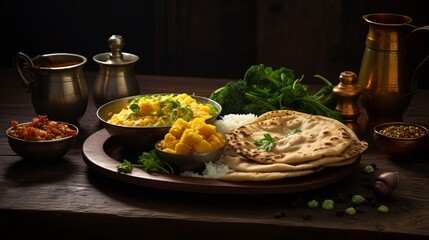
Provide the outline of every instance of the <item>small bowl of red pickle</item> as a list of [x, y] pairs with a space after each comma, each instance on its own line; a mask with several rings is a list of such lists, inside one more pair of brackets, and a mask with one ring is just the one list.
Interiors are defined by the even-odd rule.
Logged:
[[23, 159], [33, 161], [49, 161], [61, 159], [72, 147], [78, 134], [78, 128], [72, 124], [63, 122], [49, 120], [46, 116], [38, 116], [33, 118], [31, 122], [19, 123], [16, 121], [11, 121], [11, 127], [5, 131], [11, 148], [17, 155], [22, 157]]
[[389, 158], [393, 160], [414, 159], [425, 150], [427, 150], [428, 146], [428, 129], [421, 125], [413, 123], [399, 122], [392, 122], [380, 124], [374, 127], [373, 138], [374, 136], [374, 141], [380, 151], [389, 156]]

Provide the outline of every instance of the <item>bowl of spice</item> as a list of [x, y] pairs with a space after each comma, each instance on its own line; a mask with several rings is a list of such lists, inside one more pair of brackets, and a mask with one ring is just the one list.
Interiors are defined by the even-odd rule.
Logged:
[[411, 159], [415, 157], [428, 147], [428, 129], [421, 125], [413, 123], [399, 122], [390, 122], [386, 123], [380, 124], [374, 127], [373, 138], [374, 136], [374, 141], [380, 151], [384, 153], [389, 156], [393, 160]]

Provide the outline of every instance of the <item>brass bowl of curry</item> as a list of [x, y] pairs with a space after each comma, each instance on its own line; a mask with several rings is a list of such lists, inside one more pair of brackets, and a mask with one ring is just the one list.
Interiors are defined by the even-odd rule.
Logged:
[[[144, 151], [148, 151], [152, 149], [157, 141], [161, 140], [168, 132], [175, 120], [161, 124], [155, 122], [149, 126], [141, 126], [137, 124], [133, 124], [123, 125], [111, 122], [110, 120], [114, 115], [119, 113], [125, 109], [132, 109], [131, 113], [126, 116], [128, 119], [130, 114], [135, 118], [134, 113], [137, 113], [141, 110], [153, 115], [158, 115], [162, 108], [147, 109], [150, 104], [144, 106], [140, 104], [139, 109], [135, 105], [131, 108], [132, 100], [146, 97], [157, 96], [177, 96], [182, 94], [172, 93], [162, 93], [160, 94], [150, 94], [125, 97], [111, 101], [99, 107], [96, 113], [102, 125], [111, 136], [111, 137], [120, 142], [126, 152], [132, 154], [139, 154]], [[211, 108], [211, 116], [206, 118], [206, 122], [210, 123], [214, 122], [221, 112], [221, 106], [216, 102], [210, 99], [204, 97], [192, 95], [188, 95], [197, 102]]]
[[421, 125], [413, 123], [399, 122], [391, 122], [387, 123], [380, 124], [374, 127], [373, 135], [374, 141], [379, 150], [385, 154], [388, 155], [391, 160], [398, 160], [413, 159], [428, 147], [428, 129]]

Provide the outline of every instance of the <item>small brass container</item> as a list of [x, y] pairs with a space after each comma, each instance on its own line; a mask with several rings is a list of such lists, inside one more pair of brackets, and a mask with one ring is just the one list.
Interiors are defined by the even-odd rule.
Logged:
[[361, 130], [357, 120], [361, 113], [361, 108], [358, 103], [358, 98], [362, 95], [363, 89], [357, 82], [358, 81], [357, 76], [354, 72], [349, 71], [345, 71], [340, 74], [339, 79], [340, 83], [333, 88], [333, 93], [337, 96], [337, 101], [336, 110], [340, 112], [344, 120], [344, 123], [355, 132], [359, 134], [360, 130]]
[[99, 107], [108, 102], [119, 98], [137, 95], [140, 93], [140, 89], [134, 73], [134, 63], [138, 61], [139, 57], [133, 54], [122, 52], [121, 51], [124, 45], [124, 39], [118, 35], [112, 35], [108, 40], [108, 45], [112, 52], [102, 53], [94, 56], [93, 60], [99, 64], [99, 69], [94, 86], [93, 97], [96, 106]]

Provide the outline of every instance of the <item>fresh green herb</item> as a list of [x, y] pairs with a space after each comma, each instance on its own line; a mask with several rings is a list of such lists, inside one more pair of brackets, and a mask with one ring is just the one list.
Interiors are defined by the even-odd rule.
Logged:
[[274, 138], [269, 134], [264, 134], [264, 138], [257, 140], [253, 143], [258, 147], [258, 150], [269, 151], [271, 150], [274, 145], [274, 143], [278, 140]]
[[140, 168], [147, 172], [151, 173], [155, 172], [167, 174], [174, 174], [174, 172], [171, 166], [166, 162], [159, 158], [155, 151], [155, 149], [152, 150], [148, 152], [144, 152], [140, 155], [138, 160], [136, 164], [133, 164], [127, 160], [124, 160], [123, 163], [122, 163], [117, 166], [118, 172], [123, 173], [131, 173], [131, 172], [134, 166], [135, 167]]
[[217, 101], [222, 107], [222, 114], [243, 114], [252, 113], [259, 115], [269, 111], [286, 109], [304, 112], [317, 115], [321, 115], [333, 118], [338, 120], [342, 120], [341, 114], [335, 110], [336, 102], [336, 98], [332, 91], [334, 86], [331, 82], [319, 75], [313, 76], [327, 84], [314, 94], [310, 94], [307, 90], [308, 86], [302, 83], [303, 77], [296, 79], [293, 70], [283, 67], [275, 70], [271, 67], [267, 67], [262, 64], [250, 66], [245, 73], [243, 78], [236, 81], [230, 81], [224, 86], [212, 92], [210, 99]]
[[358, 205], [359, 205], [366, 202], [366, 199], [362, 196], [358, 194], [353, 196], [352, 197], [352, 203]]
[[127, 160], [125, 158], [122, 164], [117, 165], [117, 171], [120, 173], [131, 173], [133, 168], [133, 164]]
[[378, 212], [383, 213], [388, 213], [389, 212], [389, 208], [385, 205], [380, 205], [378, 208]]
[[310, 200], [307, 204], [308, 207], [310, 208], [314, 208], [318, 207], [319, 203], [317, 200]]
[[327, 199], [323, 201], [322, 205], [322, 209], [326, 210], [330, 210], [333, 209], [334, 205], [334, 201], [331, 199]]
[[294, 129], [289, 132], [288, 135], [289, 136], [303, 132], [302, 131], [302, 130], [298, 128], [299, 129]]

